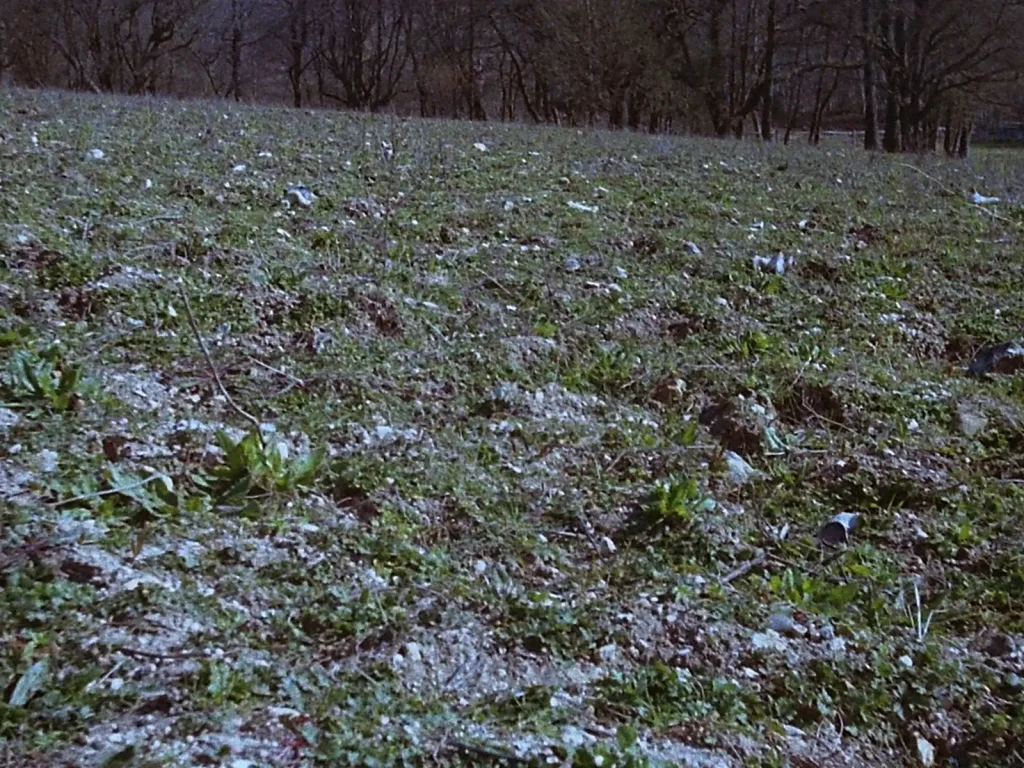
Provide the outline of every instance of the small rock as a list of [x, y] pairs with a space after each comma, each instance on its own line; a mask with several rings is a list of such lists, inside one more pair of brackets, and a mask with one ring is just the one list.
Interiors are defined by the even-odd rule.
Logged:
[[827, 641], [827, 648], [832, 653], [838, 655], [845, 653], [846, 649], [846, 640], [842, 637], [833, 637]]
[[934, 765], [935, 761], [935, 753], [934, 746], [928, 741], [919, 735], [916, 739], [916, 744], [918, 756], [921, 765], [927, 768]]
[[567, 202], [568, 207], [579, 211], [591, 213], [596, 213], [599, 209], [598, 207], [571, 200]]
[[961, 433], [969, 437], [972, 437], [984, 431], [988, 425], [988, 419], [984, 414], [977, 411], [967, 404], [958, 404], [956, 407], [956, 415], [957, 425]]
[[563, 746], [571, 752], [588, 745], [593, 744], [597, 738], [578, 727], [573, 725], [566, 725], [561, 732]]
[[737, 453], [731, 450], [725, 452], [724, 456], [728, 466], [729, 478], [730, 482], [737, 485], [741, 485], [762, 474], [753, 467]]
[[997, 631], [993, 633], [983, 647], [983, 651], [990, 656], [997, 657], [1007, 657], [1012, 655], [1015, 651], [1015, 644], [1013, 638], [1005, 633]]
[[609, 663], [615, 662], [621, 659], [622, 656], [620, 648], [616, 644], [612, 643], [603, 646], [598, 649], [598, 657], [602, 662]]
[[607, 536], [602, 536], [599, 540], [599, 549], [602, 555], [609, 556], [616, 552], [616, 547], [613, 541]]
[[700, 247], [695, 243], [691, 241], [684, 242], [683, 249], [687, 254], [698, 256], [702, 255], [702, 251]]
[[233, 167], [232, 170], [233, 173], [243, 173], [247, 170], [247, 166], [244, 164], [238, 164]]
[[914, 665], [913, 659], [908, 655], [905, 654], [899, 657], [898, 662], [904, 667], [908, 669], [912, 669]]
[[752, 644], [754, 649], [767, 651], [784, 652], [787, 648], [787, 641], [777, 632], [769, 628], [766, 632], [760, 633], [754, 633], [751, 638]]
[[800, 630], [806, 631], [804, 627], [800, 626], [791, 616], [783, 613], [775, 613], [770, 616], [768, 622], [768, 628], [782, 636], [789, 637], [797, 637], [804, 633]]
[[317, 198], [315, 194], [303, 185], [298, 184], [289, 186], [286, 192], [286, 199], [290, 202], [305, 207], [312, 206]]
[[581, 264], [579, 259], [575, 257], [571, 256], [566, 258], [563, 265], [565, 270], [569, 272], [573, 272], [577, 271], [581, 268]]
[[628, 272], [624, 268], [616, 266], [614, 270], [616, 277], [620, 279], [628, 279]]
[[784, 274], [787, 266], [787, 259], [784, 254], [780, 253], [766, 258], [756, 254], [752, 259], [754, 268], [766, 272], [774, 272], [779, 275]]
[[58, 467], [59, 455], [57, 452], [47, 449], [42, 449], [37, 456], [37, 465], [40, 471], [44, 473], [50, 473], [55, 471]]
[[7, 408], [0, 407], [0, 433], [6, 432], [9, 428], [18, 424], [20, 418], [16, 412]]
[[796, 740], [801, 740], [806, 738], [807, 734], [801, 729], [785, 723], [783, 729], [787, 737]]
[[86, 159], [96, 161], [101, 161], [107, 158], [106, 154], [100, 148], [94, 148], [89, 150], [86, 154]]
[[476, 142], [473, 146], [477, 150], [481, 152], [487, 152], [488, 148], [485, 143], [480, 142]]
[[405, 657], [409, 662], [417, 664], [422, 662], [422, 648], [418, 643], [412, 642], [405, 643]]

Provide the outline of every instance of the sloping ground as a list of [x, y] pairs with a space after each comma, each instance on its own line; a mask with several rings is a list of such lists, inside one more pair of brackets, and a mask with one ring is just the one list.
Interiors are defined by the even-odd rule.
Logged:
[[[0, 584], [0, 736], [7, 765], [346, 765], [522, 763], [835, 766], [1020, 765], [1024, 732], [1024, 378], [1011, 372], [971, 378], [964, 371], [982, 344], [1020, 339], [1024, 314], [1024, 207], [1012, 202], [972, 204], [968, 190], [1012, 200], [1024, 182], [1022, 155], [987, 150], [964, 165], [870, 157], [849, 148], [811, 149], [155, 101], [133, 101], [0, 91], [0, 352], [5, 361], [0, 414]], [[848, 542], [828, 549], [815, 536], [840, 511], [860, 514]]]

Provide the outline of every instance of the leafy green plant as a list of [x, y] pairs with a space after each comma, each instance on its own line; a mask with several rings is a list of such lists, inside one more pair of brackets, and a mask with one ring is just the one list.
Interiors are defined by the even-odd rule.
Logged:
[[676, 477], [659, 483], [650, 495], [646, 511], [649, 519], [670, 523], [689, 523], [695, 519], [698, 514], [711, 511], [715, 508], [715, 500], [703, 495], [695, 478]]
[[301, 456], [291, 457], [286, 443], [272, 439], [265, 444], [257, 433], [251, 432], [236, 443], [225, 433], [220, 430], [216, 437], [224, 455], [221, 462], [194, 480], [196, 485], [219, 505], [244, 506], [254, 498], [276, 492], [291, 492], [311, 485], [322, 466], [326, 455], [326, 448], [322, 447]]
[[66, 363], [59, 347], [53, 346], [39, 354], [27, 349], [17, 349], [9, 358], [3, 384], [6, 397], [16, 403], [38, 404], [57, 412], [64, 412], [73, 409], [81, 399], [83, 387], [82, 369], [80, 365]]
[[744, 334], [737, 339], [729, 343], [729, 350], [743, 359], [752, 359], [770, 351], [778, 345], [778, 340], [758, 330], [752, 330]]
[[826, 615], [839, 616], [849, 615], [851, 604], [862, 594], [862, 586], [856, 581], [838, 584], [796, 572], [788, 567], [780, 574], [773, 574], [768, 581], [768, 587], [780, 600], [803, 606], [810, 606]]
[[737, 683], [717, 677], [710, 682], [698, 683], [688, 672], [676, 669], [659, 662], [628, 673], [616, 672], [598, 681], [595, 686], [594, 703], [596, 710], [620, 717], [625, 717], [660, 729], [684, 720], [705, 719], [719, 719], [731, 723], [746, 720], [747, 713], [742, 691]]
[[112, 464], [106, 471], [109, 490], [100, 492], [96, 496], [105, 496], [108, 500], [106, 504], [128, 501], [137, 505], [144, 513], [143, 519], [164, 517], [178, 511], [179, 499], [172, 480], [169, 476], [156, 472], [145, 478], [121, 470]]
[[634, 729], [630, 726], [622, 726], [617, 730], [615, 743], [602, 743], [596, 744], [591, 747], [582, 747], [573, 752], [571, 764], [573, 768], [600, 768], [604, 766], [615, 766], [623, 768], [646, 768], [652, 763], [636, 746], [637, 737]]
[[588, 616], [585, 608], [574, 606], [547, 592], [535, 591], [509, 601], [505, 608], [503, 623], [499, 633], [511, 644], [521, 645], [529, 651], [538, 654], [547, 653], [574, 652], [585, 646], [595, 636], [592, 617]]

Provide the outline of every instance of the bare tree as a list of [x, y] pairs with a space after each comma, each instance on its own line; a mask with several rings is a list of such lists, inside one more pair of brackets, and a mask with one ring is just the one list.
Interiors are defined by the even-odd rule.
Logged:
[[792, 37], [797, 26], [792, 22], [801, 6], [794, 4], [782, 15], [777, 0], [670, 0], [665, 18], [666, 36], [671, 42], [675, 54], [670, 60], [678, 84], [697, 93], [702, 101], [713, 132], [720, 136], [742, 136], [745, 122], [760, 115], [759, 133], [766, 138], [771, 137], [774, 107], [774, 93], [778, 85], [787, 83], [794, 73], [779, 73], [780, 40]]
[[764, 81], [761, 120], [761, 136], [764, 141], [771, 141], [773, 137], [772, 123], [773, 119], [773, 97], [777, 22], [776, 13], [777, 7], [776, 0], [768, 0], [766, 24], [766, 31], [763, 73]]
[[200, 67], [212, 92], [216, 95], [239, 101], [243, 98], [244, 67], [246, 60], [246, 52], [266, 39], [269, 27], [264, 23], [260, 29], [261, 15], [265, 21], [270, 9], [269, 0], [219, 0], [213, 3], [207, 16], [206, 30], [197, 43], [189, 49], [195, 63]]
[[52, 0], [45, 8], [50, 41], [71, 72], [71, 87], [132, 93], [154, 93], [163, 67], [175, 55], [190, 48], [198, 39], [199, 15], [204, 0]]
[[873, 39], [876, 22], [873, 4], [873, 0], [860, 0], [861, 9], [861, 27], [862, 49], [864, 58], [862, 79], [863, 87], [863, 98], [864, 140], [863, 145], [866, 150], [873, 150], [877, 148], [876, 83], [875, 54]]
[[349, 108], [376, 110], [389, 104], [395, 96], [410, 56], [410, 50], [404, 39], [406, 28], [406, 3], [398, 0], [335, 0], [328, 4], [322, 20], [322, 33], [318, 40], [316, 54], [326, 70], [337, 82], [341, 89], [339, 94], [322, 88], [324, 95]]
[[303, 106], [305, 93], [305, 75], [315, 59], [314, 41], [319, 20], [315, 15], [315, 0], [274, 0], [264, 21], [272, 38], [277, 41], [284, 53], [284, 70], [287, 80], [292, 106], [298, 108]]
[[495, 34], [491, 11], [494, 0], [421, 0], [411, 5], [409, 44], [414, 47], [410, 52], [410, 59], [423, 114], [445, 113], [454, 117], [467, 117], [474, 120], [487, 120], [487, 109], [484, 98], [485, 82], [496, 68], [502, 48]]
[[20, 84], [134, 93], [177, 92], [288, 100], [297, 107], [314, 98], [346, 108], [395, 110], [473, 119], [523, 119], [657, 131], [688, 130], [740, 138], [750, 124], [763, 141], [805, 130], [814, 142], [828, 125], [863, 126], [864, 147], [898, 151], [931, 151], [966, 152], [975, 110], [1018, 91], [1024, 59], [1015, 31], [1024, 27], [1024, 0], [701, 0], [331, 0], [0, 0], [0, 75]]
[[868, 38], [885, 74], [881, 84], [886, 98], [883, 147], [887, 151], [908, 151], [933, 147], [937, 131], [928, 124], [936, 126], [944, 97], [951, 92], [969, 93], [994, 85], [1010, 85], [1020, 78], [1022, 52], [1016, 32], [1024, 22], [1022, 4], [1016, 0], [981, 0], [972, 4], [960, 0], [878, 0], [881, 6], [877, 31]]

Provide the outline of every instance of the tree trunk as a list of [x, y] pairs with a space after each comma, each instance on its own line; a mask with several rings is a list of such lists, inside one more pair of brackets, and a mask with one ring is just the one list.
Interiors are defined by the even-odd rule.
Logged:
[[[788, 145], [797, 121], [802, 103], [802, 97], [805, 75], [801, 72], [796, 75], [796, 82], [794, 86], [790, 80], [786, 109], [787, 109], [787, 119], [783, 142]], [[802, 59], [806, 60], [807, 56], [805, 47], [806, 29], [802, 27], [799, 34], [794, 59], [798, 67]]]
[[912, 113], [911, 105], [902, 102], [899, 107], [899, 129], [901, 150], [905, 152], [916, 149], [916, 122]]
[[303, 102], [302, 83], [304, 68], [304, 57], [308, 36], [308, 22], [306, 0], [296, 0], [296, 4], [292, 9], [290, 21], [290, 61], [288, 70], [289, 80], [292, 92], [294, 108], [301, 108]]
[[888, 153], [900, 152], [899, 113], [899, 107], [896, 95], [893, 93], [889, 93], [886, 99], [886, 107], [884, 119], [883, 146], [883, 150]]
[[944, 126], [943, 145], [944, 153], [948, 156], [952, 157], [955, 153], [956, 138], [954, 134], [953, 121], [953, 111], [951, 105], [947, 104], [944, 111]]
[[709, 37], [710, 56], [709, 69], [709, 81], [705, 87], [705, 102], [717, 137], [723, 138], [727, 136], [731, 127], [726, 103], [724, 74], [722, 66], [722, 53], [721, 22], [722, 6], [716, 3], [711, 10], [708, 33]]
[[864, 133], [864, 150], [876, 150], [878, 145], [877, 129], [875, 75], [874, 26], [871, 9], [872, 0], [861, 0], [861, 24], [862, 28], [864, 64], [863, 69]]
[[412, 13], [407, 17], [405, 33], [407, 52], [411, 62], [414, 82], [417, 94], [420, 116], [424, 118], [432, 116], [430, 112], [430, 94], [423, 73], [420, 60], [414, 40], [415, 29]]
[[240, 25], [237, 20], [233, 26], [230, 43], [230, 62], [231, 72], [230, 76], [229, 97], [237, 102], [241, 100], [241, 74], [242, 30]]
[[661, 118], [660, 113], [656, 110], [652, 110], [649, 117], [648, 124], [648, 132], [652, 134], [657, 133], [661, 127]]
[[639, 87], [635, 86], [630, 91], [627, 101], [627, 123], [630, 130], [635, 132], [639, 130], [644, 106], [645, 98]]
[[[899, 114], [899, 96], [901, 75], [898, 64], [888, 59], [885, 68], [885, 87], [886, 93], [882, 143], [883, 149], [886, 153], [895, 153], [900, 151]], [[884, 2], [880, 23], [880, 32], [886, 45], [895, 50], [896, 42], [892, 13], [889, 3]]]
[[972, 131], [972, 120], [968, 118], [963, 121], [960, 128], [957, 145], [957, 155], [961, 158], [966, 158], [969, 153], [970, 136]]
[[927, 118], [925, 126], [926, 127], [925, 140], [925, 148], [929, 151], [933, 153], [937, 150], [939, 127], [939, 122], [938, 113], [933, 111]]
[[900, 11], [893, 21], [893, 43], [897, 58], [896, 71], [893, 80], [893, 84], [896, 95], [895, 113], [896, 117], [898, 134], [898, 142], [896, 151], [908, 151], [911, 146], [911, 124], [909, 84], [907, 53], [906, 27], [905, 18]]
[[[824, 112], [823, 102], [825, 93], [824, 81], [826, 72], [822, 70], [818, 77], [818, 81], [814, 98], [814, 105], [811, 120], [808, 131], [808, 140], [810, 144], [817, 145], [820, 140], [820, 134], [821, 122]], [[826, 44], [826, 53], [829, 47]]]
[[761, 138], [765, 141], [771, 141], [773, 137], [772, 123], [773, 101], [773, 87], [776, 23], [776, 0], [768, 0], [766, 40], [764, 58], [764, 94], [762, 102], [761, 127]]

